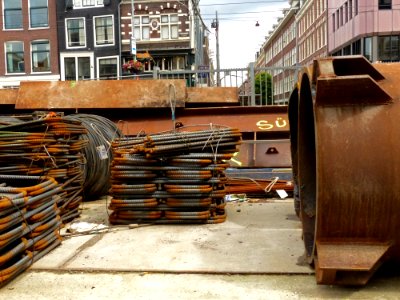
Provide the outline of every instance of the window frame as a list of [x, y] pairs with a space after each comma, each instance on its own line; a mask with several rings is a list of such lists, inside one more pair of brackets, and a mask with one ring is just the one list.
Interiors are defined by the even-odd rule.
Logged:
[[[31, 72], [34, 73], [50, 73], [51, 71], [51, 55], [50, 41], [48, 40], [34, 40], [30, 42], [31, 50]], [[42, 71], [35, 71], [34, 68], [34, 61], [35, 63], [34, 54], [36, 53], [47, 53], [48, 60], [49, 64], [48, 65], [48, 70]], [[48, 50], [33, 50], [33, 45], [36, 44], [48, 44]]]
[[[76, 17], [72, 18], [66, 18], [65, 21], [65, 25], [66, 49], [73, 49], [82, 48], [86, 48], [87, 43], [86, 24], [86, 18], [84, 17]], [[83, 20], [83, 25], [84, 41], [84, 45], [74, 46], [70, 46], [69, 38], [69, 34], [68, 21], [70, 21], [71, 20]]]
[[[179, 39], [179, 14], [177, 13], [170, 13], [168, 14], [161, 14], [160, 17], [160, 39], [163, 40], [175, 40]], [[168, 38], [164, 38], [163, 35], [163, 28], [165, 28], [168, 27]], [[176, 37], [173, 37], [172, 34], [172, 28], [175, 27], [176, 25]], [[175, 16], [177, 17], [177, 21], [171, 22], [171, 16]], [[168, 22], [163, 22], [163, 17], [168, 17]]]
[[378, 0], [378, 9], [381, 10], [388, 10], [392, 9], [392, 1], [390, 0]]
[[[29, 0], [29, 4], [28, 2], [29, 8], [29, 28], [32, 29], [36, 29], [49, 28], [49, 13], [48, 4], [48, 0], [46, 0], [46, 6], [40, 6], [32, 8], [31, 1], [33, 0]], [[46, 8], [47, 17], [47, 21], [46, 25], [36, 26], [32, 26], [32, 9], [44, 9], [42, 8]]]
[[365, 38], [364, 36], [362, 43], [363, 43], [363, 47], [362, 54], [366, 59], [372, 62], [373, 57], [372, 48], [372, 36], [366, 36]]
[[[11, 75], [26, 74], [25, 59], [25, 46], [23, 41], [6, 41], [4, 44], [5, 62], [5, 71], [6, 75]], [[11, 72], [9, 71], [8, 58], [9, 52], [10, 54], [17, 53], [22, 53], [22, 60], [24, 63], [24, 69], [23, 71], [15, 72]], [[7, 49], [7, 44], [9, 44], [10, 43], [18, 43], [22, 45], [22, 51], [8, 52]], [[21, 61], [18, 62], [18, 63], [19, 64]]]
[[95, 69], [94, 53], [93, 52], [89, 52], [84, 51], [76, 52], [72, 52], [60, 53], [60, 69], [61, 81], [66, 81], [65, 76], [66, 78], [65, 69], [65, 58], [73, 58], [75, 63], [75, 65], [77, 68], [75, 71], [75, 78], [72, 80], [77, 81], [82, 80], [84, 79], [79, 78], [79, 59], [82, 58], [89, 58], [90, 68], [89, 67], [90, 75], [88, 79], [93, 80], [91, 79], [95, 79], [94, 71]]
[[[84, 9], [96, 7], [104, 7], [104, 0], [73, 0], [73, 9]], [[93, 6], [92, 4], [86, 4], [86, 5], [83, 3], [88, 1], [92, 1], [94, 2]], [[101, 4], [98, 3], [101, 2]]]
[[[119, 69], [120, 63], [120, 59], [118, 55], [114, 55], [116, 56], [111, 56], [97, 57], [96, 60], [96, 68], [97, 72], [96, 77], [98, 79], [103, 79], [100, 76], [100, 61], [103, 60], [112, 59], [116, 59], [116, 68], [117, 72], [116, 77], [119, 78], [120, 76], [120, 67]], [[103, 80], [107, 79], [108, 78], [104, 78], [105, 79]]]
[[[151, 24], [150, 19], [150, 15], [138, 15], [134, 17], [134, 29], [133, 27], [134, 36], [137, 40], [138, 41], [146, 41], [150, 40], [150, 36], [151, 32], [150, 28]], [[143, 28], [147, 28], [148, 30], [148, 37], [144, 39], [144, 35]], [[144, 17], [148, 19], [148, 23], [144, 23], [143, 21]], [[139, 20], [139, 22], [136, 21]]]
[[353, 0], [349, 0], [349, 19], [350, 21], [353, 17]]
[[[93, 27], [94, 43], [95, 47], [104, 47], [111, 46], [115, 45], [115, 30], [114, 15], [101, 15], [99, 16], [94, 16], [93, 19]], [[111, 17], [111, 26], [112, 38], [112, 42], [110, 43], [104, 43], [100, 44], [98, 43], [97, 32], [96, 19], [104, 18], [108, 18]], [[108, 28], [107, 24], [106, 26], [103, 25], [100, 27], [104, 28]]]
[[[378, 59], [379, 61], [388, 62], [396, 62], [400, 61], [400, 36], [398, 35], [387, 35], [385, 36], [378, 36], [377, 45], [377, 53]], [[383, 59], [385, 54], [389, 58], [387, 59]]]
[[[3, 30], [7, 30], [5, 31], [12, 30], [23, 30], [23, 19], [22, 4], [22, 0], [19, 0], [20, 6], [19, 10], [18, 8], [5, 9], [5, 5], [6, 7], [5, 3], [7, 0], [3, 0], [2, 3], [3, 7], [2, 5], [3, 11], [2, 10], [3, 16]], [[21, 26], [19, 27], [7, 28], [6, 26], [7, 24], [6, 19], [6, 12], [8, 11], [19, 11], [20, 13], [21, 22], [20, 23]], [[18, 0], [9, 0], [14, 2]]]

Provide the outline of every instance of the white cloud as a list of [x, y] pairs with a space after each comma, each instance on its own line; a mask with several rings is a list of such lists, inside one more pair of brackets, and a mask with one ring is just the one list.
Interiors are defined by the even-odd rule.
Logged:
[[[288, 2], [272, 0], [269, 4], [268, 1], [261, 1], [258, 3], [250, 3], [255, 0], [243, 1], [241, 4], [235, 5], [229, 3], [240, 2], [236, 0], [200, 0], [200, 8], [203, 20], [211, 31], [210, 38], [210, 47], [213, 54], [214, 65], [216, 68], [216, 51], [215, 42], [216, 44], [215, 30], [211, 28], [211, 23], [215, 16], [215, 12], [218, 11], [219, 27], [220, 68], [245, 68], [250, 62], [254, 62], [256, 53], [260, 48], [273, 25], [277, 23], [277, 18], [282, 16], [282, 9], [289, 6]], [[257, 20], [260, 26], [255, 27]], [[225, 5], [217, 5], [217, 4], [225, 3]]]

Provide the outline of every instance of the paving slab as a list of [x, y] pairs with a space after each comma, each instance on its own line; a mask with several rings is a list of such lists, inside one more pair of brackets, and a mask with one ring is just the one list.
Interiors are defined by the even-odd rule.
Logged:
[[3, 288], [0, 293], [0, 298], [10, 300], [28, 299], [33, 300], [61, 299], [65, 300], [86, 299], [105, 300], [114, 299], [119, 300], [130, 299], [161, 299], [165, 300], [188, 299], [192, 300], [203, 299], [211, 300], [227, 299], [231, 300], [300, 299], [399, 299], [400, 291], [400, 276], [381, 277], [374, 279], [365, 287], [318, 286], [313, 275], [227, 275], [191, 274], [173, 274], [117, 273], [111, 272], [101, 273], [71, 272], [61, 273], [29, 271], [21, 275], [11, 283]]
[[[61, 245], [7, 285], [0, 290], [0, 299], [12, 300], [17, 299], [133, 299], [213, 299], [399, 299], [400, 291], [400, 267], [391, 266], [380, 269], [365, 287], [320, 286], [316, 284], [314, 275], [307, 266], [297, 264], [296, 257], [301, 255], [303, 247], [300, 236], [300, 223], [293, 213], [291, 199], [272, 203], [229, 203], [227, 207], [229, 216], [228, 221], [222, 224], [199, 226], [153, 226], [131, 229], [124, 227], [112, 227], [106, 232], [68, 237]], [[85, 205], [82, 216], [76, 222], [89, 222], [89, 224], [107, 224], [106, 199]], [[232, 274], [225, 271], [232, 268]], [[118, 241], [117, 246], [112, 243]], [[210, 275], [206, 268], [210, 268]]]
[[[146, 226], [128, 230], [113, 230], [93, 236], [67, 239], [60, 247], [33, 265], [33, 269], [40, 269], [61, 268], [65, 270], [96, 270], [164, 272], [261, 274], [304, 273], [308, 274], [313, 272], [307, 265], [297, 263], [304, 250], [301, 235], [300, 222], [294, 214], [292, 201], [279, 201], [271, 203], [229, 203], [227, 207], [228, 217], [227, 221], [221, 224], [199, 225], [158, 225]], [[88, 221], [104, 220], [103, 211], [106, 207], [102, 201], [85, 205], [89, 207], [81, 219]], [[90, 215], [97, 210], [96, 216]]]

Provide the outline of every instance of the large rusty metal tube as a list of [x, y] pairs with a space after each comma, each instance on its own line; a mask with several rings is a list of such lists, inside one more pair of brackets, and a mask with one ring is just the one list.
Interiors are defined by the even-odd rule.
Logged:
[[400, 174], [400, 143], [398, 121], [400, 117], [400, 93], [398, 78], [400, 71], [400, 63], [371, 65], [364, 57], [358, 56], [328, 58], [315, 61], [313, 67], [305, 69], [300, 73], [298, 83], [291, 96], [289, 107], [289, 116], [291, 132], [293, 171], [300, 198], [299, 216], [302, 222], [305, 251], [308, 262], [315, 267], [317, 283], [329, 284], [361, 285], [366, 283], [383, 262], [400, 260]]

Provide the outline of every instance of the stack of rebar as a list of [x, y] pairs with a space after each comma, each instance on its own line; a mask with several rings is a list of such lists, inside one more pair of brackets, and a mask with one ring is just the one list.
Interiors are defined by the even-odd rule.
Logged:
[[5, 284], [29, 267], [34, 262], [60, 244], [61, 240], [58, 232], [62, 224], [57, 205], [58, 200], [62, 197], [63, 191], [62, 187], [57, 181], [50, 177], [40, 176], [8, 175], [0, 175], [0, 286]]
[[276, 196], [276, 190], [284, 190], [289, 193], [293, 193], [294, 186], [292, 181], [286, 180], [279, 180], [278, 178], [266, 179], [258, 179], [238, 177], [228, 177], [226, 185], [226, 189], [228, 194], [245, 194], [249, 197], [272, 197]]
[[237, 129], [214, 127], [207, 130], [177, 132], [132, 138], [123, 138], [115, 140], [112, 145], [114, 154], [111, 170], [111, 191], [112, 199], [109, 207], [112, 211], [109, 219], [112, 224], [148, 223], [217, 223], [225, 221], [226, 217], [224, 197], [226, 177], [224, 172], [228, 165], [226, 161], [230, 159], [237, 150], [241, 142], [241, 133]]
[[0, 127], [0, 174], [17, 175], [25, 175], [48, 176], [54, 178], [63, 185], [63, 193], [58, 197], [57, 202], [63, 222], [71, 220], [79, 215], [79, 206], [82, 200], [82, 186], [84, 178], [84, 170], [85, 158], [82, 151], [88, 142], [78, 138], [87, 132], [80, 122], [53, 115], [49, 115], [45, 118], [31, 121], [21, 122], [15, 124]]

